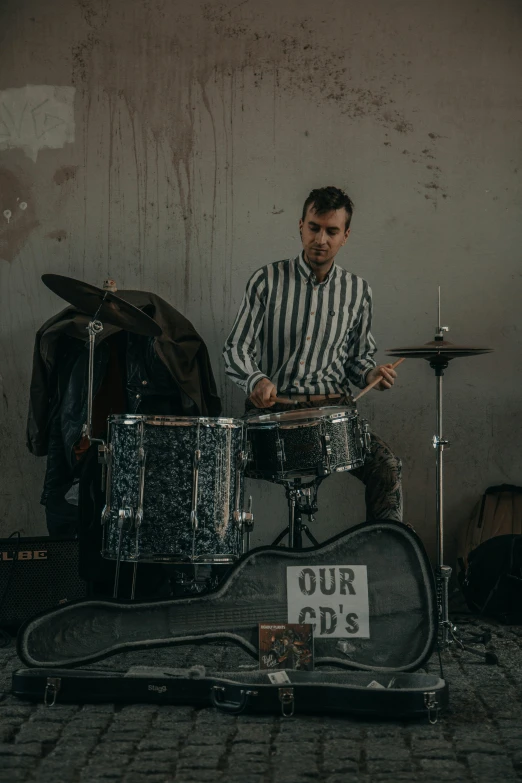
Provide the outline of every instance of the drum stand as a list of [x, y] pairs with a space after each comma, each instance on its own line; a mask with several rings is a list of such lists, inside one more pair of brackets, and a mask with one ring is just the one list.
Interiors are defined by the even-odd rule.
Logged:
[[[457, 628], [451, 621], [449, 615], [449, 583], [452, 571], [451, 567], [443, 564], [443, 532], [444, 528], [443, 513], [443, 452], [445, 447], [449, 447], [449, 441], [443, 438], [442, 430], [443, 394], [443, 380], [444, 371], [448, 366], [449, 361], [444, 355], [436, 354], [430, 360], [430, 367], [434, 370], [437, 382], [436, 393], [436, 434], [432, 439], [433, 446], [436, 451], [436, 504], [437, 526], [437, 552], [436, 581], [439, 618], [439, 641], [441, 651], [448, 650], [453, 643], [461, 649], [483, 658], [487, 664], [498, 664], [497, 656], [491, 652], [478, 650], [464, 642], [487, 644], [490, 637], [489, 633], [473, 635], [467, 641], [459, 637]], [[442, 341], [447, 327], [440, 327], [440, 304], [439, 302], [439, 321], [435, 341]]]
[[298, 549], [303, 549], [302, 538], [304, 533], [314, 547], [320, 544], [310, 531], [307, 525], [302, 522], [302, 514], [307, 515], [312, 523], [314, 522], [313, 514], [317, 513], [318, 509], [317, 500], [317, 491], [324, 477], [316, 477], [309, 484], [303, 485], [300, 477], [280, 483], [284, 483], [289, 512], [289, 524], [275, 539], [272, 546], [277, 546], [287, 534], [289, 548]]

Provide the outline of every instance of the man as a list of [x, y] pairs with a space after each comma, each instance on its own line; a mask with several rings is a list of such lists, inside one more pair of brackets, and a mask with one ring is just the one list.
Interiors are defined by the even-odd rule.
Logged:
[[[371, 290], [365, 281], [336, 265], [334, 259], [349, 237], [353, 203], [343, 191], [333, 186], [312, 190], [305, 202], [299, 226], [303, 251], [295, 258], [270, 264], [256, 271], [249, 280], [242, 304], [224, 349], [226, 372], [248, 395], [246, 411], [259, 409], [259, 413], [278, 412], [295, 408], [353, 404], [349, 383], [361, 388], [379, 378], [376, 388], [383, 391], [393, 386], [397, 374], [390, 364], [375, 365], [376, 344], [371, 334], [372, 306]], [[401, 462], [381, 439], [371, 432], [371, 450], [363, 466], [350, 472], [365, 483], [367, 520], [385, 519], [402, 521]], [[278, 397], [291, 398], [296, 404], [277, 403]]]

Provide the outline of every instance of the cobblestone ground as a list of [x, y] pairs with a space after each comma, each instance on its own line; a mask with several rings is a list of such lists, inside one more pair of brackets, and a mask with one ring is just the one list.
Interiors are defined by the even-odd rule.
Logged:
[[[500, 666], [488, 666], [469, 654], [447, 653], [443, 656], [445, 675], [450, 687], [450, 708], [433, 727], [425, 720], [405, 722], [305, 716], [286, 719], [275, 716], [231, 716], [208, 709], [172, 706], [62, 705], [48, 708], [19, 700], [10, 694], [11, 673], [20, 665], [13, 645], [0, 651], [2, 697], [0, 703], [0, 781], [37, 781], [59, 783], [188, 783], [208, 781], [219, 783], [295, 783], [311, 780], [327, 783], [366, 783], [414, 781], [522, 781], [522, 630], [467, 620], [461, 627], [491, 628], [492, 634], [490, 649], [499, 654]], [[137, 664], [179, 666], [203, 664], [212, 670], [233, 670], [253, 663], [251, 659], [231, 647], [180, 647], [151, 652], [120, 655], [96, 666], [121, 670]], [[438, 672], [437, 660], [432, 660], [426, 670]]]

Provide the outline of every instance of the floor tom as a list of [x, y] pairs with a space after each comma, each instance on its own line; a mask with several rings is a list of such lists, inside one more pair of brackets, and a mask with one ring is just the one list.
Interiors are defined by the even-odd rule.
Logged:
[[240, 516], [243, 506], [243, 456], [246, 448], [244, 423], [238, 419], [132, 415], [109, 416], [106, 504], [103, 514], [104, 532], [102, 554], [107, 559], [120, 559], [127, 562], [208, 563], [233, 562], [242, 552]]

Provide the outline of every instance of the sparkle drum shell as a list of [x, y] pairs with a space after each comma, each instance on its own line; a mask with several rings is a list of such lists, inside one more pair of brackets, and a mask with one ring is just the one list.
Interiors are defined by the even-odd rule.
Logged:
[[238, 419], [132, 415], [109, 416], [106, 504], [102, 517], [104, 528], [102, 557], [117, 560], [121, 537], [121, 560], [129, 562], [204, 563], [233, 562], [241, 553], [241, 539], [236, 512], [243, 508], [243, 469], [241, 455], [245, 448], [245, 424]]
[[246, 419], [249, 448], [249, 459], [245, 473], [248, 477], [265, 479], [278, 482], [313, 476], [324, 476], [334, 472], [353, 470], [364, 463], [367, 445], [366, 425], [361, 422], [354, 407], [305, 408], [278, 413], [250, 416]]

